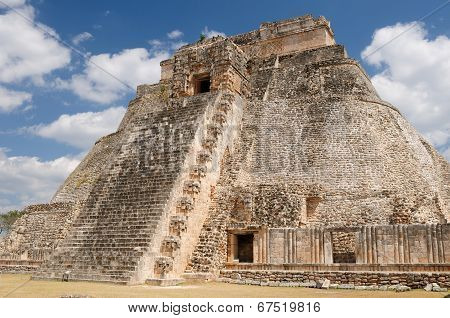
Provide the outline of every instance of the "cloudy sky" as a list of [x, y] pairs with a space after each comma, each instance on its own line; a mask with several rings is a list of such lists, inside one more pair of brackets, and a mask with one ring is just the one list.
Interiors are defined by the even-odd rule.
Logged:
[[360, 61], [371, 77], [380, 95], [386, 100], [397, 106], [413, 124], [446, 158], [450, 160], [450, 4], [420, 22], [418, 20], [446, 1], [337, 1], [313, 0], [307, 1], [271, 0], [245, 1], [173, 1], [153, 3], [144, 0], [138, 1], [0, 0], [0, 212], [23, 207], [28, 204], [48, 201], [59, 186], [99, 137], [116, 130], [137, 84], [158, 82], [160, 72], [159, 64], [183, 44], [196, 41], [201, 33], [210, 36], [218, 34], [239, 34], [257, 28], [260, 22], [277, 20], [309, 13], [326, 16], [331, 22], [338, 42], [345, 45], [350, 56]]

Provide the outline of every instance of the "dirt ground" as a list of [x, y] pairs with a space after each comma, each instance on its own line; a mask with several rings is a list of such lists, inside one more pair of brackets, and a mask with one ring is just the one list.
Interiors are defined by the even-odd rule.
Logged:
[[0, 297], [25, 298], [57, 298], [65, 296], [77, 296], [101, 298], [224, 298], [300, 298], [425, 298], [441, 298], [449, 293], [427, 292], [423, 290], [415, 290], [400, 293], [388, 291], [332, 290], [325, 290], [306, 288], [280, 287], [269, 287], [229, 284], [216, 282], [204, 283], [186, 283], [171, 287], [157, 287], [144, 285], [132, 286], [127, 286], [101, 283], [81, 282], [37, 281], [30, 280], [31, 275], [7, 274], [0, 274]]

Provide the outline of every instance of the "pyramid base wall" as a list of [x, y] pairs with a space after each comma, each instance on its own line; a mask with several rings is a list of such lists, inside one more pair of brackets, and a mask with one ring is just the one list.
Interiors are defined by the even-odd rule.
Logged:
[[[332, 287], [343, 289], [369, 289], [388, 290], [390, 286], [394, 287], [400, 284], [412, 288], [422, 288], [431, 283], [436, 283], [442, 287], [450, 287], [450, 272], [438, 273], [416, 272], [382, 272], [372, 271], [362, 272], [340, 271], [301, 271], [251, 270], [222, 270], [220, 274], [219, 280], [223, 282], [265, 286], [315, 287], [317, 281], [326, 279], [330, 280], [330, 284], [335, 284]], [[360, 287], [365, 286], [365, 288]]]

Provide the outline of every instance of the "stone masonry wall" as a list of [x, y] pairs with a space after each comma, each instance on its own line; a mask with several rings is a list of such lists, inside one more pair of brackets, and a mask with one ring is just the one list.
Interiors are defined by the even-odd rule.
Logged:
[[437, 283], [443, 287], [450, 287], [450, 273], [446, 272], [442, 273], [392, 272], [353, 272], [349, 271], [331, 272], [333, 271], [326, 272], [316, 271], [312, 272], [302, 271], [280, 271], [264, 270], [260, 271], [244, 270], [222, 270], [220, 274], [222, 281], [232, 283], [257, 285], [266, 286], [308, 286], [307, 283], [315, 282], [320, 280], [329, 279], [332, 284], [339, 284], [340, 288], [353, 289], [357, 286], [387, 286], [400, 284], [414, 288], [422, 288], [431, 283]]
[[[234, 222], [240, 222], [240, 228], [264, 226], [277, 227], [308, 225], [335, 226], [352, 226], [375, 224], [447, 223], [449, 213], [449, 177], [450, 166], [414, 129], [393, 106], [380, 100], [368, 77], [356, 62], [346, 57], [345, 50], [340, 46], [332, 46], [269, 59], [265, 62], [257, 59], [250, 60], [251, 96], [243, 112], [242, 132], [229, 159], [223, 163], [221, 180], [215, 190], [217, 206], [210, 213], [209, 225], [203, 229], [204, 240], [218, 241], [226, 235], [226, 228]], [[191, 267], [199, 271], [213, 271], [221, 268], [226, 260], [226, 248], [218, 242], [213, 248], [205, 249], [202, 256], [199, 250]], [[308, 201], [317, 203], [308, 207]]]
[[50, 204], [44, 204], [28, 206], [25, 210], [25, 214], [15, 222], [8, 236], [4, 238], [3, 245], [0, 251], [0, 259], [39, 260], [47, 259], [54, 250], [58, 247], [60, 242], [64, 239], [77, 215], [82, 204], [66, 203], [54, 203]]

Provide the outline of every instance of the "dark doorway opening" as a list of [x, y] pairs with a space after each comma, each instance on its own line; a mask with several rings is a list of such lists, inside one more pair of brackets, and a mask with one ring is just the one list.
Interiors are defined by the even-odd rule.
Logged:
[[354, 252], [349, 252], [345, 253], [333, 253], [333, 263], [356, 263], [356, 256]]
[[248, 234], [244, 235], [237, 235], [238, 251], [237, 255], [239, 260], [239, 263], [253, 263], [253, 234]]
[[203, 93], [210, 92], [210, 87], [211, 83], [210, 76], [208, 75], [205, 75], [195, 78], [195, 94], [199, 94]]

